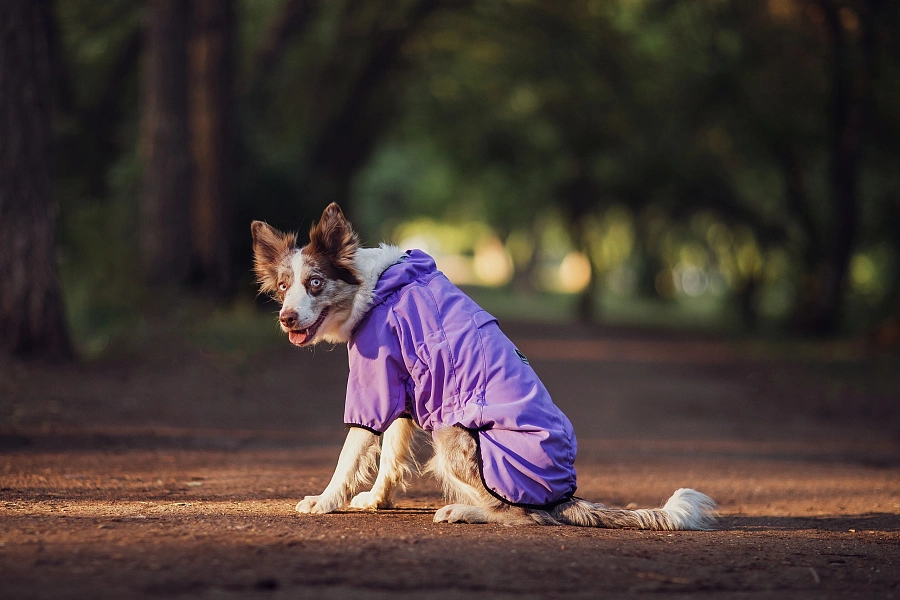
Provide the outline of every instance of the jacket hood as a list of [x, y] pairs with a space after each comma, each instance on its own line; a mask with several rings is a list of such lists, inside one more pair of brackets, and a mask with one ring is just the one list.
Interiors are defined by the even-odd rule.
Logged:
[[383, 303], [390, 297], [411, 283], [418, 281], [426, 281], [437, 273], [436, 265], [433, 258], [421, 250], [412, 250], [407, 252], [401, 260], [388, 268], [380, 277], [373, 292], [373, 297], [370, 310]]

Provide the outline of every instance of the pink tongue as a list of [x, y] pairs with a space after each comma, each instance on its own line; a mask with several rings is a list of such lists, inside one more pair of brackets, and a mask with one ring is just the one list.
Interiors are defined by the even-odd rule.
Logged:
[[302, 344], [306, 340], [307, 336], [306, 332], [300, 331], [302, 332], [289, 331], [289, 338], [292, 343], [298, 345]]

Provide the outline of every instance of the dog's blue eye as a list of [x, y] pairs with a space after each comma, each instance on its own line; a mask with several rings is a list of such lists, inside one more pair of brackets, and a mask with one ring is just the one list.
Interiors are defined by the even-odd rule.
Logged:
[[283, 283], [281, 284], [279, 284], [278, 289], [283, 292], [287, 290], [287, 285]]
[[313, 287], [319, 287], [321, 284], [321, 280], [317, 278], [314, 278], [310, 280], [310, 286]]

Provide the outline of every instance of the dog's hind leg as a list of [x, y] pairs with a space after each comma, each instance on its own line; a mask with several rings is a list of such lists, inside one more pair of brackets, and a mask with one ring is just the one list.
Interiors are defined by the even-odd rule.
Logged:
[[484, 487], [478, 468], [476, 453], [478, 449], [473, 438], [467, 431], [458, 427], [453, 427], [434, 432], [435, 454], [426, 467], [441, 482], [445, 495], [457, 503], [449, 504], [436, 512], [434, 522], [465, 523], [497, 523], [509, 525], [521, 525], [542, 523], [541, 515], [535, 515], [531, 511], [505, 503], [491, 495]]
[[401, 418], [395, 420], [384, 433], [382, 441], [379, 471], [371, 490], [359, 493], [352, 500], [350, 504], [352, 508], [372, 510], [391, 507], [393, 494], [397, 487], [405, 490], [407, 478], [413, 469], [417, 467], [413, 451], [413, 440], [417, 427], [412, 419]]

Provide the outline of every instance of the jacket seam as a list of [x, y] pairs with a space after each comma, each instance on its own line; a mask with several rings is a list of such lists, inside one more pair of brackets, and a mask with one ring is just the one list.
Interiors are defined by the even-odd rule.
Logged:
[[[447, 345], [447, 352], [449, 356], [449, 363], [450, 371], [453, 382], [453, 389], [457, 397], [461, 398], [458, 378], [456, 372], [456, 362], [450, 342], [444, 328], [443, 315], [440, 310], [433, 291], [427, 286], [423, 286], [429, 295], [434, 305], [436, 313], [438, 317], [438, 326], [442, 336]], [[440, 402], [443, 404], [443, 397]]]
[[475, 323], [473, 314], [473, 324], [476, 325], [476, 335], [478, 335], [481, 348], [482, 368], [482, 377], [481, 388], [479, 396], [479, 425], [483, 425], [484, 421], [484, 410], [486, 403], [486, 388], [488, 375], [487, 372], [487, 367], [485, 343], [483, 334], [480, 327]]
[[395, 404], [399, 404], [402, 408], [401, 412], [407, 410], [407, 400], [406, 396], [407, 390], [405, 381], [410, 375], [408, 367], [404, 359], [401, 342], [401, 337], [399, 334], [399, 321], [394, 310], [394, 305], [386, 307], [392, 330], [391, 335], [396, 338], [398, 348], [400, 349], [400, 354], [398, 362], [402, 365], [407, 377], [405, 379], [399, 376], [397, 379], [397, 393], [400, 397], [394, 399]]

